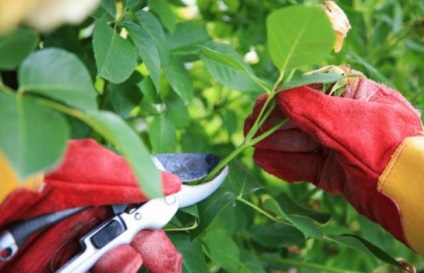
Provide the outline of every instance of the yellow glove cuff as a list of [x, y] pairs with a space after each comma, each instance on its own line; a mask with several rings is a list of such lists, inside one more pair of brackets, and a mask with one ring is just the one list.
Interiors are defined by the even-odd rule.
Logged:
[[423, 231], [424, 223], [424, 137], [422, 136], [408, 138], [398, 147], [380, 178], [378, 184], [379, 191], [395, 200], [398, 205], [400, 210], [405, 237], [409, 246], [419, 254], [424, 255], [424, 235]]
[[35, 175], [29, 178], [24, 181], [19, 181], [18, 177], [16, 173], [11, 166], [7, 161], [3, 154], [0, 153], [0, 203], [3, 202], [8, 195], [17, 188], [22, 187], [28, 188], [34, 190], [41, 190], [43, 183], [44, 175], [42, 174]]

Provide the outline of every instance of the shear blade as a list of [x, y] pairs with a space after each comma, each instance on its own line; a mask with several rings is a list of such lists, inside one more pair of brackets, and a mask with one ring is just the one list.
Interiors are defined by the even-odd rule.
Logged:
[[165, 170], [176, 175], [184, 182], [190, 182], [199, 180], [207, 176], [208, 173], [220, 162], [221, 158], [213, 154], [185, 153], [187, 154], [155, 154], [154, 157], [161, 163]]
[[225, 179], [227, 177], [229, 170], [228, 166], [225, 166], [220, 172], [220, 173], [211, 180], [207, 182], [197, 185], [193, 186], [183, 185], [180, 191], [176, 195], [179, 201], [179, 208], [182, 208], [190, 206], [202, 201], [208, 197], [214, 192], [215, 192]]

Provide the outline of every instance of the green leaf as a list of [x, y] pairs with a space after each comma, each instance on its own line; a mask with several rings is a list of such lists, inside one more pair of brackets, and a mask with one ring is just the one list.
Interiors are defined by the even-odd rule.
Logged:
[[94, 18], [98, 20], [104, 17], [109, 21], [111, 21], [115, 19], [116, 15], [116, 4], [115, 0], [103, 0], [100, 2], [100, 6], [97, 9], [92, 15]]
[[150, 126], [149, 134], [151, 143], [153, 147], [153, 153], [167, 153], [175, 151], [176, 138], [176, 134], [175, 127], [162, 115], [155, 117], [152, 122]]
[[280, 206], [285, 213], [291, 217], [291, 215], [298, 215], [307, 217], [321, 224], [325, 224], [330, 220], [331, 216], [330, 214], [326, 213], [319, 212], [305, 208], [299, 205], [292, 200], [287, 194], [283, 193], [274, 199], [280, 204]]
[[332, 49], [335, 39], [335, 35], [330, 23], [323, 9], [318, 7], [309, 7], [297, 5], [273, 11], [267, 18], [267, 36], [270, 55], [274, 64], [281, 72], [285, 72], [286, 70], [312, 64], [319, 62], [327, 56]]
[[398, 267], [402, 268], [402, 265], [395, 259], [383, 250], [375, 245], [364, 239], [358, 236], [350, 234], [345, 234], [341, 235], [332, 235], [326, 236], [326, 238], [356, 250], [364, 253], [368, 255], [372, 255], [384, 262]]
[[164, 67], [164, 73], [169, 83], [173, 89], [180, 97], [184, 102], [185, 104], [189, 104], [192, 101], [194, 92], [193, 87], [191, 76], [184, 66], [182, 60], [175, 56], [171, 56], [168, 63]]
[[93, 36], [93, 46], [97, 69], [97, 75], [113, 83], [120, 83], [126, 80], [132, 73], [136, 65], [136, 52], [132, 44], [127, 40], [123, 38], [108, 25], [106, 20], [104, 17], [97, 21]]
[[321, 238], [323, 235], [323, 231], [322, 231], [320, 226], [313, 220], [307, 217], [299, 215], [290, 215], [290, 219], [299, 230], [302, 231], [305, 236], [309, 238]]
[[[234, 201], [237, 195], [231, 192], [226, 189], [221, 187], [205, 200], [198, 204], [199, 213], [200, 217], [200, 221], [198, 226], [194, 231], [190, 234], [195, 237], [202, 233], [212, 222], [224, 209]], [[226, 181], [223, 182], [226, 183]]]
[[293, 88], [316, 83], [332, 83], [337, 81], [345, 77], [346, 76], [336, 74], [328, 73], [315, 73], [311, 74], [304, 74], [287, 82], [283, 84], [283, 90], [291, 89]]
[[139, 10], [143, 8], [145, 4], [143, 1], [135, 0], [123, 0], [122, 3], [123, 3], [123, 7], [124, 9], [135, 10]]
[[200, 57], [204, 63], [208, 71], [212, 77], [222, 84], [227, 86], [230, 88], [242, 91], [257, 91], [259, 90], [257, 82], [261, 84], [266, 85], [263, 81], [257, 78], [251, 68], [244, 62], [242, 57], [232, 48], [228, 45], [215, 43], [208, 43], [204, 46], [200, 46], [201, 51], [200, 53]]
[[80, 113], [80, 119], [89, 125], [100, 134], [109, 142], [117, 147], [119, 151], [128, 161], [133, 171], [137, 178], [139, 184], [144, 193], [150, 198], [154, 198], [162, 196], [162, 186], [160, 172], [155, 166], [149, 152], [139, 137], [120, 117], [111, 112], [101, 111], [90, 111], [86, 113]]
[[149, 7], [153, 10], [152, 11], [158, 15], [163, 24], [169, 31], [174, 32], [176, 25], [176, 20], [174, 15], [167, 1], [168, 0], [149, 0], [148, 3]]
[[278, 217], [284, 219], [289, 219], [285, 212], [282, 210], [280, 206], [276, 200], [270, 197], [267, 197], [263, 202], [263, 208], [273, 213]]
[[143, 79], [139, 73], [135, 72], [128, 80], [120, 84], [109, 84], [107, 87], [110, 92], [110, 101], [113, 107], [118, 114], [124, 117], [128, 117], [130, 111], [140, 104], [142, 98], [142, 94], [141, 90], [137, 84]]
[[160, 101], [152, 79], [150, 76], [146, 76], [148, 77], [144, 77], [142, 81], [140, 82], [139, 87], [141, 88], [142, 92], [147, 99], [151, 102], [156, 103], [161, 103], [161, 101]]
[[166, 38], [165, 33], [160, 23], [156, 17], [152, 13], [141, 10], [135, 13], [137, 24], [143, 28], [151, 37], [155, 43], [158, 51], [161, 63], [164, 65], [168, 62], [169, 56], [169, 50]]
[[240, 249], [242, 265], [242, 268], [240, 269], [240, 273], [266, 273], [261, 263], [253, 253], [245, 249], [241, 248]]
[[15, 69], [22, 61], [37, 45], [39, 41], [38, 35], [36, 31], [20, 27], [22, 28], [18, 28], [4, 36], [0, 36], [0, 52], [2, 52], [0, 55], [0, 69], [9, 69], [7, 70]]
[[252, 226], [249, 230], [254, 241], [263, 247], [270, 248], [279, 248], [291, 245], [300, 245], [304, 244], [304, 234], [294, 227], [285, 224], [279, 223], [274, 223], [272, 224], [264, 224], [256, 225]]
[[239, 272], [240, 262], [239, 256], [240, 256], [239, 250], [236, 244], [228, 234], [226, 230], [221, 229], [217, 230], [216, 229], [209, 231], [201, 238], [204, 244], [206, 254], [207, 254], [212, 261], [221, 267], [225, 270], [230, 273], [234, 272], [237, 273]]
[[179, 233], [169, 233], [168, 236], [176, 248], [182, 255], [183, 260], [182, 263], [182, 273], [192, 273], [207, 272], [207, 268], [206, 261], [200, 242], [196, 239], [191, 241], [189, 236], [186, 234], [178, 232]]
[[55, 99], [74, 107], [86, 110], [92, 110], [97, 108], [96, 95], [89, 73], [84, 65], [75, 55], [60, 49], [52, 48], [48, 48], [32, 53], [29, 57], [25, 59], [18, 71], [18, 75], [20, 86], [20, 90], [27, 92], [35, 93]]
[[171, 96], [167, 96], [164, 101], [165, 101], [167, 111], [166, 112], [166, 117], [175, 127], [179, 129], [188, 127], [191, 121], [188, 111], [187, 112], [187, 107], [181, 99], [181, 98], [176, 95], [173, 91]]
[[233, 160], [229, 165], [229, 174], [219, 189], [209, 197], [198, 205], [200, 216], [200, 222], [198, 227], [193, 233], [194, 237], [203, 232], [212, 222], [215, 218], [219, 216], [227, 206], [234, 202], [237, 196], [242, 195], [250, 195], [257, 191], [263, 187], [251, 173], [247, 168], [243, 166], [240, 162]]
[[379, 72], [377, 68], [376, 68], [372, 65], [365, 59], [358, 55], [352, 52], [350, 52], [346, 54], [347, 61], [348, 60], [352, 63], [362, 65], [369, 73], [372, 78], [379, 82], [381, 82], [389, 86], [390, 87], [395, 88], [393, 84], [389, 79]]
[[58, 163], [66, 147], [66, 142], [69, 132], [65, 119], [62, 115], [43, 106], [33, 99], [21, 96], [9, 95], [0, 91], [0, 150], [17, 173], [20, 180], [24, 179], [39, 172], [51, 169], [54, 165]]
[[234, 159], [229, 165], [230, 172], [226, 181], [222, 186], [227, 189], [236, 196], [240, 195], [249, 195], [263, 188], [262, 184], [258, 180], [251, 172], [251, 171], [238, 161]]
[[205, 28], [198, 24], [193, 22], [184, 22], [177, 24], [174, 32], [169, 34], [167, 38], [168, 38], [168, 43], [171, 50], [176, 51], [182, 51], [186, 52], [190, 51], [194, 51], [195, 49], [194, 45], [202, 44], [207, 42], [211, 40], [211, 39]]
[[157, 91], [159, 92], [160, 88], [160, 78], [161, 64], [158, 49], [152, 36], [142, 27], [132, 22], [127, 21], [122, 24], [127, 30], [133, 42], [138, 53], [146, 66], [152, 80]]

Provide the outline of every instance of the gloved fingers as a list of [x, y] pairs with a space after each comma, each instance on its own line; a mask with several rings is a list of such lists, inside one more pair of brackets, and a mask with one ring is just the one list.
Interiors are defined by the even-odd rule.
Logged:
[[[55, 170], [45, 176], [44, 185], [40, 192], [27, 189], [17, 189], [9, 195], [0, 207], [0, 225], [13, 221], [29, 218], [51, 212], [64, 210], [69, 208], [122, 203], [138, 203], [148, 200], [141, 190], [130, 167], [124, 158], [102, 147], [93, 140], [74, 140], [69, 142], [67, 151], [60, 166]], [[169, 173], [162, 172], [163, 191], [166, 195], [178, 192], [182, 183], [178, 177]]]
[[131, 244], [140, 254], [143, 258], [143, 266], [151, 272], [154, 273], [180, 273], [182, 269], [182, 256], [176, 249], [163, 230], [143, 230], [136, 234]]
[[257, 165], [272, 174], [288, 182], [295, 182], [299, 181], [316, 182], [319, 176], [322, 163], [322, 153], [300, 153], [282, 152], [258, 149], [256, 149], [254, 153], [254, 160]]
[[[147, 199], [145, 195], [139, 187], [136, 178], [131, 169], [126, 159], [103, 147], [90, 138], [83, 140], [74, 140], [70, 141], [64, 158], [59, 167], [50, 173], [46, 175], [46, 183], [63, 183], [65, 187], [70, 184], [74, 187], [78, 187], [84, 192], [86, 186], [91, 191], [101, 188], [103, 194], [105, 190], [110, 190], [111, 193], [121, 188], [124, 189], [122, 194], [111, 194], [115, 196], [125, 195], [126, 202], [130, 202], [134, 199], [139, 201], [146, 201]], [[178, 178], [168, 174], [163, 176], [164, 179], [163, 184], [164, 194], [168, 195], [179, 191], [181, 183]]]
[[[280, 109], [287, 114], [292, 122], [305, 132], [317, 140], [324, 146], [333, 149], [350, 162], [356, 162], [366, 169], [370, 166], [386, 166], [380, 162], [382, 158], [390, 158], [390, 155], [405, 137], [417, 134], [421, 129], [421, 123], [418, 116], [410, 109], [405, 110], [404, 105], [388, 99], [382, 101], [366, 102], [351, 99], [329, 96], [308, 87], [300, 87], [279, 93], [277, 97], [277, 103]], [[376, 145], [382, 141], [387, 141], [388, 145]], [[386, 150], [378, 150], [380, 146], [386, 148]], [[387, 150], [391, 145], [393, 150]], [[364, 157], [368, 162], [363, 162]]]
[[[282, 126], [275, 132], [260, 142], [255, 145], [255, 148], [277, 151], [296, 152], [311, 152], [316, 150], [321, 146], [318, 142], [302, 131], [294, 124], [290, 121]], [[285, 116], [278, 107], [275, 107], [268, 118], [266, 120], [255, 135], [255, 137], [260, 135], [282, 121], [285, 117]], [[257, 100], [251, 114], [246, 118], [244, 126], [244, 133], [247, 134], [255, 122], [266, 99], [266, 95], [262, 95]]]
[[286, 152], [296, 152], [300, 153], [302, 152], [306, 153], [310, 152], [314, 152], [320, 149], [321, 145], [313, 138], [304, 132], [297, 128], [282, 130], [278, 130], [260, 142], [255, 145], [255, 148], [264, 150]]
[[136, 273], [143, 264], [143, 259], [138, 251], [129, 245], [122, 245], [111, 250], [104, 255], [102, 257], [90, 271], [90, 273]]
[[105, 219], [109, 216], [108, 210], [104, 207], [93, 207], [68, 218], [52, 226], [46, 230], [41, 231], [33, 236], [18, 252], [12, 260], [4, 264], [4, 267], [0, 269], [2, 273], [28, 272], [47, 273], [55, 272], [57, 270], [74, 256], [81, 251], [81, 247], [79, 243], [79, 239], [96, 227]]
[[333, 194], [339, 194], [343, 192], [346, 178], [342, 167], [339, 163], [337, 156], [332, 150], [324, 149], [318, 152], [284, 152], [256, 149], [254, 155], [254, 160], [257, 165], [277, 177], [289, 182], [297, 182], [302, 181], [309, 182], [326, 191]]

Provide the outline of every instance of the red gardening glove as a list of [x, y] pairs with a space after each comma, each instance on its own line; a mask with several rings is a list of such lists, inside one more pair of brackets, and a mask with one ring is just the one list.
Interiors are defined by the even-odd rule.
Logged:
[[[39, 192], [21, 188], [12, 192], [0, 206], [0, 229], [9, 223], [20, 220], [27, 219], [43, 214], [78, 207], [91, 207], [86, 210], [32, 236], [12, 259], [8, 262], [0, 265], [1, 273], [30, 272], [41, 273], [54, 272], [80, 251], [79, 239], [102, 222], [113, 216], [109, 204], [138, 203], [148, 200], [139, 188], [135, 177], [125, 159], [102, 147], [93, 140], [75, 140], [70, 141], [63, 161], [57, 169], [45, 176], [43, 189]], [[131, 244], [113, 249], [103, 256], [92, 269], [92, 273], [136, 273], [142, 264], [153, 273], [175, 273], [181, 271], [181, 256], [174, 247], [162, 230], [154, 231], [141, 231], [134, 238]], [[179, 178], [169, 173], [162, 172], [163, 189], [165, 196], [180, 191], [181, 183]]]
[[[406, 242], [402, 227], [401, 218], [398, 206], [394, 200], [378, 191], [377, 184], [379, 178], [399, 144], [407, 137], [417, 135], [423, 130], [418, 112], [396, 91], [363, 77], [351, 79], [347, 88], [342, 97], [328, 96], [310, 87], [304, 86], [281, 92], [276, 97], [277, 106], [261, 130], [265, 131], [285, 117], [289, 117], [289, 122], [273, 134], [255, 146], [254, 160], [262, 168], [272, 174], [289, 182], [300, 181], [307, 181], [332, 194], [343, 194], [346, 198], [358, 211], [374, 221], [379, 223], [401, 241]], [[251, 128], [266, 98], [262, 96], [257, 101], [252, 113], [245, 122], [245, 134]]]

